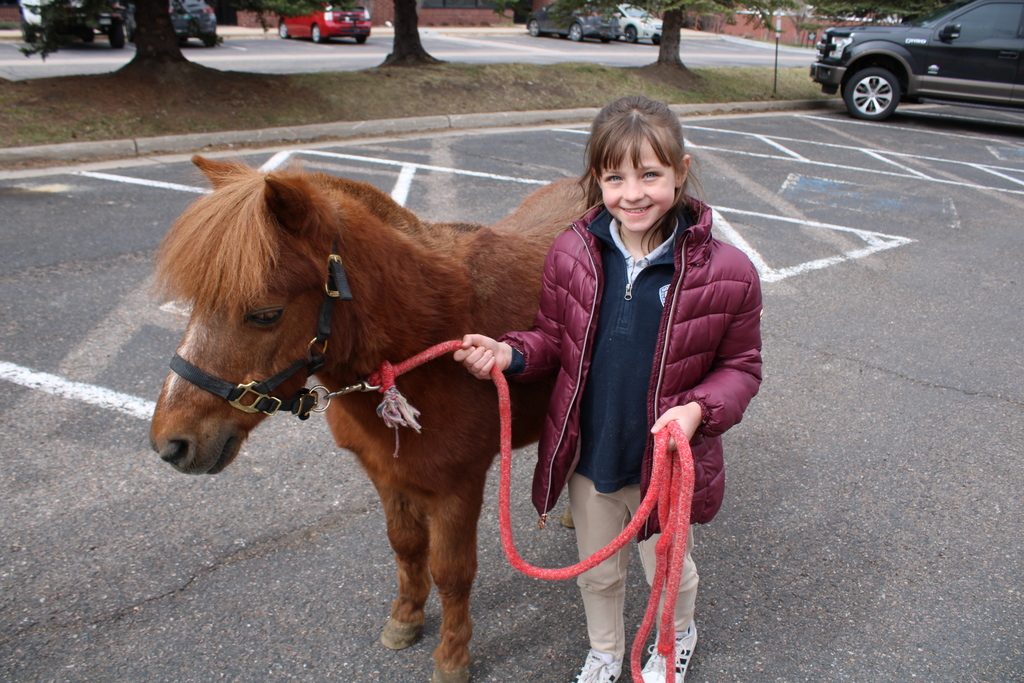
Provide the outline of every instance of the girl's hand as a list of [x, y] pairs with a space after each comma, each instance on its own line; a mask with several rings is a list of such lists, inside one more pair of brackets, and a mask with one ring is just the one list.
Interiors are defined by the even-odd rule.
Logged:
[[463, 337], [462, 346], [454, 352], [453, 357], [455, 361], [464, 365], [472, 375], [480, 379], [490, 379], [492, 367], [496, 367], [501, 371], [507, 370], [512, 361], [512, 348], [508, 344], [499, 342], [483, 335], [470, 334]]
[[[650, 431], [655, 434], [667, 426], [670, 422], [675, 421], [682, 427], [688, 442], [692, 440], [694, 435], [701, 424], [703, 418], [700, 404], [693, 402], [680, 406], [676, 406], [668, 410], [660, 416]], [[670, 452], [678, 449], [675, 439], [670, 436], [668, 446]]]

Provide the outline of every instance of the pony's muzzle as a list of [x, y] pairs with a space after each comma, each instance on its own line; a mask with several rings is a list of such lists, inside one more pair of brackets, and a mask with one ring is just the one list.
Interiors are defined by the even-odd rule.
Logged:
[[154, 448], [163, 460], [180, 471], [186, 471], [186, 465], [190, 459], [190, 451], [195, 450], [190, 443], [184, 440], [170, 440], [161, 448], [157, 448], [154, 443]]
[[169, 438], [165, 440], [152, 440], [152, 447], [159, 454], [160, 458], [182, 473], [191, 474], [216, 474], [225, 468], [239, 452], [243, 438], [237, 431], [231, 430], [208, 443], [198, 444], [189, 438]]

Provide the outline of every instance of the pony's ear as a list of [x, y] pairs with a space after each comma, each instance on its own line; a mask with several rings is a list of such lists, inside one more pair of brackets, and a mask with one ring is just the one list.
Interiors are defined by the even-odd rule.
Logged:
[[199, 155], [194, 155], [191, 159], [192, 163], [204, 174], [211, 183], [215, 189], [219, 188], [224, 185], [232, 179], [238, 177], [240, 171], [243, 170], [251, 172], [248, 168], [236, 163], [214, 160], [205, 158]]
[[279, 224], [285, 229], [295, 233], [308, 233], [326, 224], [330, 210], [330, 204], [319, 190], [303, 176], [290, 173], [270, 173], [265, 178], [265, 198], [268, 210], [277, 218]]

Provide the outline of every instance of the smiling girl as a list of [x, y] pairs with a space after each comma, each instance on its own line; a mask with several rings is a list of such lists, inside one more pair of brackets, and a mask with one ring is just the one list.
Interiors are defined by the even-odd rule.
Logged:
[[[534, 478], [533, 502], [545, 517], [567, 485], [581, 561], [607, 545], [631, 521], [647, 489], [652, 469], [653, 435], [676, 420], [690, 440], [696, 476], [690, 523], [707, 523], [716, 515], [724, 496], [724, 465], [721, 435], [738, 422], [761, 382], [760, 285], [756, 270], [742, 252], [711, 237], [712, 209], [686, 194], [690, 165], [678, 117], [664, 104], [633, 95], [608, 104], [595, 118], [587, 147], [586, 168], [579, 181], [591, 209], [556, 240], [546, 258], [539, 312], [532, 330], [507, 334], [497, 340], [478, 334], [468, 334], [453, 357], [478, 378], [487, 379], [494, 365], [518, 382], [555, 377]], [[610, 683], [620, 678], [626, 643], [623, 617], [628, 547], [578, 578], [586, 614], [590, 649], [577, 679], [581, 683]], [[683, 681], [697, 638], [693, 615], [698, 582], [691, 532], [675, 614], [676, 647], [673, 661], [653, 653], [642, 671], [645, 683], [665, 682], [667, 666], [675, 667], [677, 681]], [[649, 584], [654, 576], [658, 521], [656, 511], [639, 536], [640, 556]]]

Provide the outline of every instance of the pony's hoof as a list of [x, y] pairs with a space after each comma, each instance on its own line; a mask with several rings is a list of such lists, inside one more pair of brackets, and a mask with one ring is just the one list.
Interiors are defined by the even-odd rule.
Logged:
[[467, 683], [470, 678], [470, 670], [468, 666], [463, 668], [452, 671], [444, 671], [435, 667], [432, 677], [431, 683]]
[[422, 632], [423, 622], [401, 622], [389, 617], [381, 636], [381, 643], [390, 649], [399, 650], [406, 648], [414, 644], [419, 638]]

